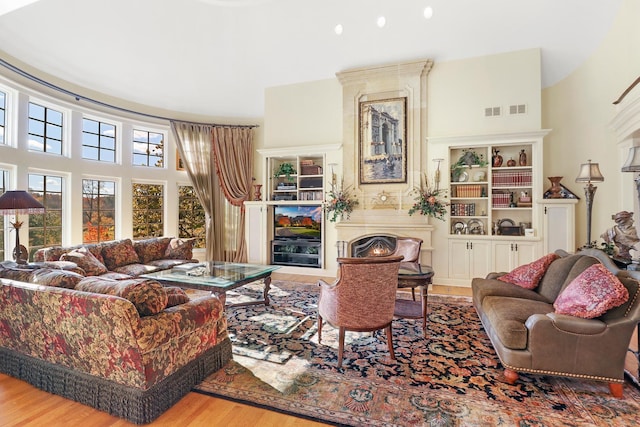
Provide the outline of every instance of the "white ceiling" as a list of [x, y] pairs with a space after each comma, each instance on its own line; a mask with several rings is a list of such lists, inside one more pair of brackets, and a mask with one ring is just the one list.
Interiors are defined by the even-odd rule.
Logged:
[[[440, 62], [531, 48], [541, 48], [543, 87], [555, 84], [582, 63], [598, 46], [610, 28], [622, 0], [0, 0], [0, 56], [10, 55], [37, 69], [74, 84], [140, 104], [184, 113], [218, 117], [258, 118], [263, 116], [265, 87], [331, 78], [338, 72], [350, 68], [427, 58]], [[422, 14], [426, 6], [432, 6], [434, 16], [427, 21]], [[377, 28], [376, 19], [383, 14], [386, 18], [386, 27]], [[339, 23], [344, 26], [344, 33], [337, 37], [333, 28]]]

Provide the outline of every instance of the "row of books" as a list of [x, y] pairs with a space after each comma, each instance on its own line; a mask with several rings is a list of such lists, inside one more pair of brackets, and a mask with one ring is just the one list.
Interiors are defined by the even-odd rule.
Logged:
[[475, 203], [451, 203], [451, 216], [475, 216]]
[[508, 208], [511, 202], [511, 193], [493, 193], [492, 196], [492, 204], [494, 208]]
[[498, 186], [521, 187], [531, 186], [532, 182], [532, 171], [495, 171], [492, 176], [493, 186]]

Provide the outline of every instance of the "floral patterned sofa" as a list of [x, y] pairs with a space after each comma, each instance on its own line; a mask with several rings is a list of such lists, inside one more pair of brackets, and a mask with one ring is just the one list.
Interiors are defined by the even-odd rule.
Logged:
[[81, 269], [80, 273], [85, 276], [101, 276], [116, 279], [121, 279], [170, 268], [174, 266], [190, 262], [197, 262], [193, 257], [193, 239], [186, 239], [167, 237], [158, 237], [135, 241], [128, 239], [122, 239], [113, 241], [65, 247], [57, 246], [38, 249], [34, 255], [34, 263], [66, 261], [74, 263]]
[[118, 280], [101, 277], [86, 277], [74, 272], [45, 268], [30, 270], [0, 266], [0, 277], [9, 269], [13, 278], [22, 276], [23, 281], [0, 278], [0, 368], [1, 372], [28, 382], [41, 389], [85, 404], [138, 424], [151, 422], [174, 404], [207, 376], [224, 366], [231, 357], [231, 348], [222, 304], [216, 296], [200, 293], [189, 296], [181, 288], [164, 288], [156, 281], [137, 278]]

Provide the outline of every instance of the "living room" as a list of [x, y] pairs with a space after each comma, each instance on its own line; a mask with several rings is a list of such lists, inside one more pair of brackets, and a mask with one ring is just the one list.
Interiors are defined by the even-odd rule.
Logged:
[[[79, 82], [67, 82], [4, 51], [1, 58], [17, 68], [76, 93], [133, 111], [188, 121], [254, 125], [254, 175], [258, 184], [263, 184], [266, 203], [266, 185], [273, 173], [266, 167], [269, 153], [316, 152], [319, 147], [330, 147], [324, 165], [328, 190], [330, 163], [338, 182], [350, 187], [360, 202], [351, 219], [332, 223], [325, 220], [324, 265], [319, 269], [281, 269], [294, 274], [331, 277], [336, 273], [339, 242], [353, 239], [346, 231], [374, 221], [404, 223], [407, 228], [426, 227], [430, 234], [421, 259], [435, 268], [435, 283], [469, 288], [470, 280], [452, 278], [448, 245], [451, 238], [451, 222], [405, 214], [413, 202], [412, 188], [419, 186], [424, 174], [433, 179], [437, 165], [447, 171], [457, 158], [449, 158], [449, 145], [478, 146], [497, 143], [507, 135], [507, 141], [531, 141], [531, 132], [548, 133], [534, 136], [541, 157], [534, 203], [540, 202], [543, 194], [551, 185], [547, 177], [564, 176], [562, 184], [579, 198], [574, 209], [574, 249], [587, 243], [587, 210], [582, 183], [574, 182], [581, 165], [589, 160], [598, 163], [605, 181], [599, 184], [590, 222], [594, 241], [612, 225], [611, 215], [624, 210], [637, 213], [639, 209], [633, 176], [620, 170], [637, 137], [635, 132], [616, 122], [620, 107], [613, 104], [640, 75], [639, 39], [634, 22], [640, 11], [633, 0], [620, 1], [610, 29], [590, 55], [572, 73], [550, 86], [543, 86], [542, 68], [554, 56], [537, 46], [519, 47], [486, 55], [446, 61], [435, 59], [426, 74], [417, 76], [415, 85], [366, 87], [364, 94], [408, 98], [408, 115], [414, 114], [408, 133], [409, 156], [406, 183], [362, 185], [358, 181], [357, 132], [359, 104], [338, 77], [323, 77], [309, 81], [273, 85], [264, 91], [264, 115], [240, 118], [223, 114], [206, 115], [164, 110], [162, 102], [146, 107], [125, 96], [105, 95]], [[118, 122], [124, 131], [140, 126], [165, 135], [167, 168], [158, 172], [127, 166], [131, 149], [123, 145], [121, 163], [108, 166], [33, 153], [26, 147], [26, 138], [17, 136], [26, 126], [8, 127], [4, 145], [0, 144], [0, 165], [11, 177], [9, 188], [27, 188], [29, 173], [63, 176], [68, 180], [66, 227], [61, 244], [81, 243], [83, 229], [69, 225], [81, 223], [81, 179], [88, 177], [115, 177], [121, 190], [116, 237], [130, 237], [133, 227], [130, 183], [166, 183], [165, 228], [167, 235], [178, 234], [178, 185], [190, 185], [186, 172], [175, 167], [178, 158], [167, 121], [101, 107], [89, 102], [79, 101], [38, 84], [4, 66], [0, 72], [0, 89], [12, 94], [23, 112], [30, 98], [45, 102], [47, 106], [66, 109], [75, 120], [86, 114]], [[333, 70], [336, 75], [433, 59], [427, 55]], [[538, 210], [532, 217], [537, 256], [543, 256], [543, 215]], [[7, 224], [3, 234], [5, 258], [9, 260], [14, 236]], [[392, 205], [381, 209], [373, 208], [383, 190], [393, 198]], [[269, 257], [269, 232], [265, 231], [258, 257]], [[506, 111], [511, 105], [526, 105], [526, 115], [509, 115]], [[500, 106], [504, 114], [486, 117], [485, 108]], [[72, 158], [81, 156], [79, 147], [69, 147]], [[442, 187], [449, 187], [450, 175], [443, 172]], [[195, 258], [202, 258], [205, 252], [196, 250]], [[433, 160], [446, 159], [441, 165]], [[23, 240], [29, 231], [25, 225]], [[406, 235], [406, 229], [395, 234]]]

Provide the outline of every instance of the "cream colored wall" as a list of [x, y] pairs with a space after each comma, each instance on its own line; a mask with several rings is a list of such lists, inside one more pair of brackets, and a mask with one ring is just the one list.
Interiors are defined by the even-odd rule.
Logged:
[[[539, 48], [448, 62], [435, 62], [428, 79], [428, 118], [427, 123], [428, 135], [432, 137], [504, 133], [515, 131], [540, 129], [541, 119], [541, 98], [540, 52]], [[509, 115], [509, 106], [523, 104], [527, 106], [527, 114]], [[485, 117], [485, 107], [501, 107], [502, 116]]]
[[[553, 129], [546, 141], [544, 156], [544, 176], [564, 176], [562, 183], [582, 199], [576, 207], [576, 247], [586, 244], [586, 208], [583, 185], [575, 183], [580, 164], [590, 159], [599, 164], [605, 181], [599, 184], [594, 200], [592, 224], [592, 240], [596, 240], [602, 232], [613, 225], [610, 215], [621, 210], [637, 211], [635, 190], [632, 174], [622, 173], [620, 169], [626, 157], [627, 146], [618, 147], [610, 123], [616, 113], [616, 107], [612, 104], [640, 74], [640, 34], [637, 30], [637, 22], [640, 15], [640, 3], [636, 0], [625, 0], [611, 30], [594, 54], [572, 74], [557, 84], [542, 91], [543, 127]], [[636, 211], [636, 226], [640, 221]]]

